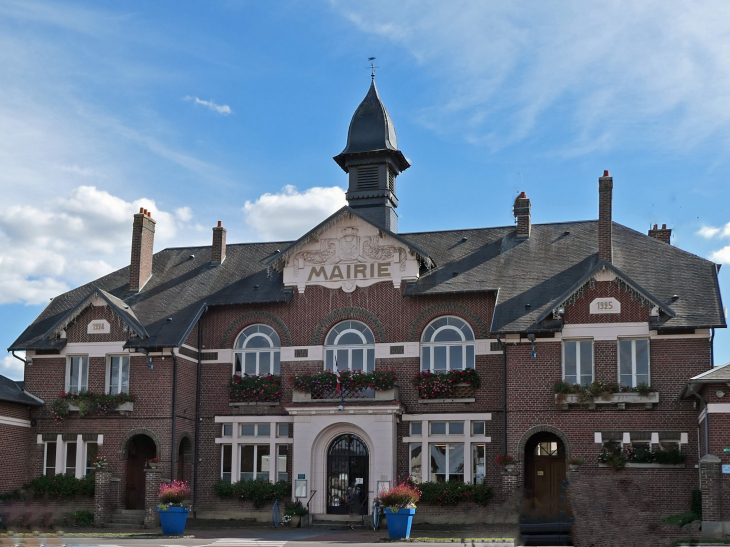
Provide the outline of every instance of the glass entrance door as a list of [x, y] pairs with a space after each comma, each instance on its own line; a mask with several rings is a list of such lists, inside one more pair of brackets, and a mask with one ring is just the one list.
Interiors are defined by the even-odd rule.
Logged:
[[368, 514], [368, 484], [369, 457], [366, 445], [358, 436], [351, 434], [345, 434], [336, 438], [329, 447], [327, 461], [327, 514], [344, 514], [361, 515]]

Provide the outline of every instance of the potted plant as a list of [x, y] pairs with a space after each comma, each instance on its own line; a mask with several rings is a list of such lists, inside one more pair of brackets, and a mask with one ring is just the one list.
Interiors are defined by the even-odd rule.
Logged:
[[578, 458], [572, 457], [567, 462], [571, 471], [575, 472], [579, 470], [579, 469], [585, 462], [585, 460]]
[[149, 460], [148, 461], [148, 466], [152, 469], [156, 469], [158, 468], [160, 463], [160, 457], [156, 457]]
[[307, 508], [303, 506], [300, 500], [297, 500], [294, 504], [288, 503], [286, 509], [284, 516], [289, 518], [284, 522], [290, 522], [290, 526], [295, 528], [300, 527], [301, 521], [301, 517], [308, 514]]
[[163, 534], [170, 535], [182, 535], [184, 531], [188, 515], [190, 511], [189, 503], [183, 503], [190, 494], [190, 488], [186, 482], [182, 481], [172, 481], [170, 484], [164, 483], [160, 485], [158, 510]]
[[406, 483], [402, 483], [393, 487], [382, 493], [379, 499], [380, 504], [384, 509], [390, 539], [408, 539], [410, 535], [413, 517], [416, 511], [416, 504], [420, 499], [422, 493], [416, 486]]
[[515, 460], [512, 456], [508, 454], [498, 455], [495, 461], [499, 466], [503, 468], [503, 472], [508, 473], [513, 472], [515, 467]]
[[92, 460], [91, 464], [94, 469], [103, 469], [107, 467], [108, 465], [108, 461], [106, 457], [100, 456], [98, 456]]

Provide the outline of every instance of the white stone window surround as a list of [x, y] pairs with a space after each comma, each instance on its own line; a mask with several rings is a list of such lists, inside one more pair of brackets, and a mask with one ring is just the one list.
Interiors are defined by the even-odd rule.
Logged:
[[637, 342], [646, 341], [646, 357], [647, 361], [646, 384], [651, 386], [651, 342], [649, 337], [619, 337], [617, 341], [617, 380], [619, 385], [624, 385], [621, 381], [622, 374], [621, 369], [621, 344], [624, 342], [631, 342], [631, 387], [635, 387], [639, 383], [637, 376], [641, 376], [637, 371]]
[[[69, 392], [88, 391], [89, 367], [89, 355], [83, 355], [75, 354], [73, 355], [68, 355], [66, 359], [66, 366], [64, 391]], [[78, 372], [76, 378], [72, 378], [72, 368], [78, 368]]]
[[589, 343], [591, 350], [591, 366], [590, 375], [591, 381], [588, 383], [592, 383], [595, 376], [595, 347], [592, 338], [574, 338], [566, 339], [563, 335], [562, 340], [562, 378], [564, 382], [566, 378], [565, 360], [566, 354], [566, 344], [573, 342], [576, 343], [576, 382], [574, 383], [583, 384], [580, 380], [583, 370], [582, 355], [581, 348], [583, 344]]
[[[339, 370], [360, 370], [364, 372], [372, 372], [375, 367], [375, 340], [373, 332], [365, 323], [355, 320], [345, 320], [332, 327], [326, 336], [324, 350], [324, 370], [334, 370], [336, 365]], [[359, 355], [359, 369], [353, 366], [353, 359], [355, 355]], [[343, 356], [346, 360], [346, 367], [342, 362]]]
[[[422, 435], [411, 435], [402, 437], [401, 442], [408, 445], [409, 457], [410, 461], [410, 445], [416, 443], [422, 443], [422, 474], [430, 476], [430, 465], [425, 470], [426, 462], [430, 461], [430, 444], [464, 444], [464, 482], [473, 482], [472, 449], [472, 444], [485, 444], [491, 442], [491, 437], [484, 435], [473, 435], [471, 422], [489, 422], [492, 418], [491, 413], [456, 413], [452, 414], [404, 414], [401, 419], [405, 422], [422, 422]], [[464, 435], [430, 435], [430, 422], [437, 422], [450, 421], [464, 421]]]
[[22, 419], [6, 416], [0, 415], [0, 425], [6, 425], [18, 427], [24, 427], [31, 428], [31, 421], [29, 420]]
[[[107, 394], [111, 393], [112, 369], [112, 358], [120, 358], [120, 370], [117, 377], [116, 393], [129, 393], [129, 385], [131, 369], [130, 363], [131, 359], [129, 353], [118, 353], [114, 354], [107, 354], [106, 357], [105, 382], [105, 393]], [[125, 390], [123, 386], [123, 378], [122, 369], [125, 365], [127, 369], [127, 385]]]
[[[421, 371], [442, 372], [453, 370], [463, 370], [475, 367], [475, 339], [473, 330], [467, 322], [459, 317], [447, 315], [438, 317], [431, 321], [424, 329], [421, 336]], [[436, 361], [442, 361], [438, 356], [442, 352], [445, 368], [435, 368]], [[459, 352], [453, 352], [457, 348]]]
[[[269, 481], [277, 482], [278, 445], [285, 444], [293, 444], [293, 438], [276, 437], [277, 423], [293, 423], [295, 419], [291, 416], [215, 416], [214, 423], [227, 424], [232, 424], [232, 435], [217, 437], [215, 443], [221, 445], [232, 445], [231, 482], [238, 482], [240, 478], [240, 445], [256, 445], [269, 444], [270, 450], [270, 458], [277, 456], [277, 461], [271, 463], [269, 471]], [[243, 423], [250, 424], [267, 423], [271, 425], [269, 437], [261, 437], [241, 436], [241, 427]], [[221, 449], [221, 472], [223, 454]]]
[[37, 434], [37, 444], [44, 445], [43, 470], [45, 476], [47, 464], [46, 460], [47, 450], [47, 442], [56, 442], [56, 455], [55, 466], [56, 474], [64, 474], [67, 466], [66, 457], [67, 450], [65, 446], [69, 443], [77, 443], [75, 467], [75, 477], [79, 479], [83, 478], [86, 473], [87, 447], [87, 443], [95, 443], [99, 446], [103, 446], [103, 434], [98, 434], [96, 440], [83, 441], [83, 434], [78, 434], [75, 440], [71, 441], [63, 441], [63, 434], [57, 434], [55, 441], [43, 441], [41, 434]]
[[[680, 438], [676, 439], [660, 441], [658, 432], [651, 432], [651, 438], [648, 442], [651, 450], [652, 445], [660, 445], [665, 443], [670, 444], [677, 444], [681, 452], [681, 445], [688, 444], [688, 432], [680, 432]], [[603, 445], [607, 442], [619, 442], [617, 441], [603, 440], [601, 432], [594, 432], [594, 443]], [[632, 444], [630, 432], [623, 432], [620, 443], [622, 446]], [[646, 443], [646, 440], [640, 440], [639, 442]]]

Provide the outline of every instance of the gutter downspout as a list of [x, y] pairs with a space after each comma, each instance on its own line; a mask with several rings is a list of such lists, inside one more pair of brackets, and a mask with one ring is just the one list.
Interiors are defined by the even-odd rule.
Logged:
[[714, 346], [715, 328], [712, 328], [711, 343], [711, 367], [715, 368], [714, 367]]
[[177, 382], [178, 364], [177, 357], [174, 351], [174, 348], [171, 348], [173, 363], [173, 377], [172, 400], [172, 418], [171, 439], [172, 449], [170, 473], [170, 481], [176, 480], [175, 469], [175, 461], [177, 452], [176, 447], [176, 425], [177, 403]]
[[202, 378], [202, 352], [203, 346], [202, 342], [203, 330], [202, 331], [204, 314], [208, 311], [206, 305], [198, 322], [198, 346], [197, 383], [196, 389], [195, 426], [194, 470], [193, 493], [193, 517], [197, 519], [197, 505], [199, 457], [200, 427], [200, 423], [202, 419], [200, 416], [201, 386]]
[[507, 434], [508, 430], [507, 425], [507, 350], [506, 345], [502, 340], [500, 335], [498, 335], [497, 340], [501, 347], [503, 352], [503, 453], [508, 455], [508, 447]]
[[[13, 357], [19, 360], [24, 363], [25, 366], [29, 366], [29, 361], [26, 360], [15, 354], [15, 351], [12, 351], [11, 353]], [[713, 337], [714, 335], [714, 329], [713, 331]]]

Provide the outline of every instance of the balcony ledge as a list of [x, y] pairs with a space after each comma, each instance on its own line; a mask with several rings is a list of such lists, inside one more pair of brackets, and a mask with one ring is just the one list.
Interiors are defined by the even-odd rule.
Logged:
[[277, 401], [266, 402], [258, 401], [253, 402], [229, 402], [229, 407], [253, 406], [279, 406], [281, 402]]
[[[652, 409], [654, 404], [659, 404], [659, 392], [652, 392], [644, 396], [638, 393], [632, 392], [627, 393], [616, 393], [611, 395], [611, 398], [605, 399], [598, 397], [589, 403], [585, 403], [589, 409], [595, 409], [596, 405], [616, 405], [620, 409], [625, 409], [627, 404], [643, 404], [645, 409]], [[563, 410], [568, 410], [570, 405], [579, 405], [579, 394], [571, 394], [563, 395], [564, 399], [560, 403], [561, 394], [555, 394], [555, 402], [560, 405]]]
[[447, 403], [474, 403], [476, 399], [474, 398], [452, 398], [450, 399], [419, 399], [418, 402], [420, 404], [426, 404]]
[[[357, 402], [366, 403], [370, 401], [396, 401], [398, 398], [398, 387], [396, 386], [390, 389], [379, 391], [375, 390], [374, 392], [375, 398], [349, 398], [345, 397], [344, 401], [349, 402]], [[325, 403], [328, 402], [338, 402], [344, 400], [340, 398], [313, 399], [311, 393], [294, 390], [292, 392], [292, 402], [296, 403], [307, 402]]]
[[[671, 464], [649, 463], [639, 463], [627, 462], [625, 468], [653, 469], [683, 469], [687, 466], [684, 463], [680, 464]], [[597, 467], [604, 468], [609, 468], [609, 464], [599, 463]]]

